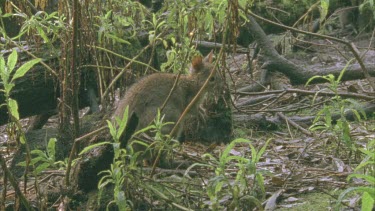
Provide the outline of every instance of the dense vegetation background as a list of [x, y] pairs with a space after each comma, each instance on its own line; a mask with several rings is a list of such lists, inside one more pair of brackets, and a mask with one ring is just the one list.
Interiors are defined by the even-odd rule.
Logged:
[[[119, 0], [99, 1], [80, 1], [34, 0], [8, 1], [0, 0], [1, 9], [0, 30], [1, 34], [0, 77], [0, 132], [1, 195], [0, 210], [90, 209], [131, 210], [169, 209], [194, 210], [270, 210], [286, 208], [324, 210], [328, 208], [373, 210], [375, 195], [374, 107], [375, 71], [374, 29], [375, 9], [373, 0], [340, 1], [336, 0], [268, 1], [174, 1], [170, 0], [140, 1]], [[170, 169], [160, 169], [153, 165], [143, 168], [137, 161], [138, 154], [128, 149], [120, 149], [118, 137], [126, 124], [126, 118], [114, 125], [108, 121], [116, 104], [127, 88], [141, 77], [156, 72], [187, 73], [192, 58], [199, 54], [205, 55], [213, 49], [216, 53], [215, 64], [222, 78], [224, 88], [208, 96], [202, 107], [205, 112], [202, 119], [191, 119], [185, 130], [186, 143], [180, 144], [164, 134], [155, 137], [152, 145], [175, 156], [175, 160], [189, 161], [188, 165]], [[163, 123], [157, 120], [153, 128], [160, 133]]]

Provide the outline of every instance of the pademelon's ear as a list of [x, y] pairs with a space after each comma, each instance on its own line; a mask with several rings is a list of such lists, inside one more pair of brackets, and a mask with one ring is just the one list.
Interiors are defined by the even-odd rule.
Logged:
[[194, 57], [192, 61], [192, 65], [190, 71], [191, 74], [199, 72], [203, 70], [205, 65], [203, 64], [208, 63], [210, 63], [211, 64], [213, 60], [213, 51], [211, 51], [203, 60], [201, 56], [198, 56]]
[[190, 71], [191, 74], [196, 73], [200, 71], [204, 68], [204, 63], [203, 65], [202, 57], [200, 56], [195, 56], [192, 60], [192, 65]]
[[204, 62], [206, 62], [211, 64], [213, 60], [213, 50], [211, 50], [211, 52], [204, 58]]

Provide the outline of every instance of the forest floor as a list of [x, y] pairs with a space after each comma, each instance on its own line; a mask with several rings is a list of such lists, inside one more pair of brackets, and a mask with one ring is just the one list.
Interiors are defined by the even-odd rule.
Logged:
[[[269, 195], [278, 194], [282, 196], [275, 206], [281, 210], [331, 210], [336, 204], [338, 195], [344, 190], [350, 187], [369, 185], [363, 180], [355, 179], [350, 181], [346, 180], [350, 174], [359, 173], [354, 170], [364, 160], [364, 155], [358, 150], [362, 148], [372, 150], [369, 143], [375, 141], [375, 122], [374, 117], [349, 122], [349, 142], [346, 141], [342, 126], [339, 122], [328, 127], [325, 121], [319, 122], [314, 126], [302, 124], [301, 127], [312, 133], [308, 134], [286, 121], [275, 130], [259, 130], [259, 128], [249, 128], [243, 123], [235, 123], [235, 136], [253, 140], [252, 144], [259, 149], [267, 140], [271, 140], [257, 167], [264, 172], [269, 172], [265, 178], [266, 189]], [[339, 108], [346, 110], [356, 109], [359, 104], [366, 102], [374, 102], [354, 98], [349, 100], [342, 98], [336, 102], [333, 97], [309, 96], [301, 96], [297, 92], [280, 96], [276, 96], [257, 104], [243, 106], [243, 102], [254, 96], [247, 96], [240, 98], [235, 98], [235, 104], [241, 104], [240, 111], [234, 110], [234, 114], [264, 112], [270, 117], [277, 116], [277, 111], [289, 117], [303, 118], [308, 117], [316, 117], [324, 108], [324, 104], [332, 114]], [[344, 67], [353, 56], [347, 48], [338, 44], [332, 45], [326, 40], [313, 38], [308, 40], [306, 50], [299, 50], [295, 52], [287, 51], [284, 57], [307, 70], [321, 70], [334, 67]], [[373, 64], [375, 56], [375, 45], [371, 34], [361, 35], [351, 35], [340, 30], [331, 33], [351, 40], [360, 50], [364, 64]], [[265, 96], [267, 91], [272, 91], [274, 84], [282, 89], [298, 89], [316, 92], [333, 90], [330, 83], [307, 85], [293, 86], [288, 83], [288, 79], [280, 74], [273, 74], [271, 86], [266, 87]], [[240, 54], [227, 62], [238, 89], [254, 79], [244, 72], [244, 67], [236, 64], [245, 64], [246, 56]], [[344, 93], [355, 93], [369, 95], [373, 92], [367, 80], [356, 80], [339, 82], [336, 91]], [[359, 208], [359, 195], [353, 194], [345, 200], [345, 204], [351, 205], [345, 209]], [[284, 34], [277, 37], [276, 40], [281, 40], [285, 50], [289, 44], [289, 38]], [[240, 147], [236, 151], [251, 157], [251, 149], [244, 147]], [[257, 63], [257, 67], [262, 65]], [[317, 130], [308, 130], [313, 128]]]

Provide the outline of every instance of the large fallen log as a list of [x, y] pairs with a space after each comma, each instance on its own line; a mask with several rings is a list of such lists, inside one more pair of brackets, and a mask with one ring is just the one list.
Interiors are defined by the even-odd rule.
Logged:
[[[319, 75], [322, 76], [332, 74], [337, 78], [344, 67], [335, 67], [319, 70], [307, 70], [302, 67], [297, 65], [278, 54], [278, 53], [273, 46], [271, 41], [266, 35], [253, 16], [247, 16], [251, 20], [246, 24], [249, 30], [259, 46], [259, 47], [263, 49], [263, 53], [266, 58], [266, 62], [262, 66], [262, 68], [272, 71], [278, 71], [286, 75], [290, 80], [291, 84], [296, 85], [301, 84], [305, 84], [311, 77]], [[362, 79], [367, 78], [366, 73], [363, 69], [359, 64], [349, 65], [342, 79], [343, 81], [350, 80]], [[375, 64], [366, 64], [369, 76], [375, 76]], [[312, 82], [316, 83], [327, 82], [323, 79], [317, 79]]]
[[[55, 77], [47, 72], [44, 66], [40, 65], [36, 65], [23, 77], [16, 80], [15, 82], [15, 86], [11, 92], [10, 97], [18, 102], [19, 113], [21, 119], [32, 116], [42, 114], [48, 114], [53, 113], [53, 111], [57, 112], [58, 100], [60, 92], [59, 89], [59, 80]], [[95, 99], [95, 89], [96, 83], [90, 83], [90, 86], [83, 86], [83, 84], [87, 84], [85, 80], [86, 77], [81, 77], [81, 86], [79, 94], [80, 104], [81, 108], [88, 106], [95, 107], [94, 110], [98, 110], [98, 106]], [[7, 108], [4, 106], [0, 108], [0, 125], [8, 123], [9, 119]], [[0, 104], [5, 103], [5, 97], [3, 92], [0, 92]], [[58, 68], [57, 59], [53, 59], [50, 64]], [[0, 81], [0, 90], [3, 89], [3, 85]]]

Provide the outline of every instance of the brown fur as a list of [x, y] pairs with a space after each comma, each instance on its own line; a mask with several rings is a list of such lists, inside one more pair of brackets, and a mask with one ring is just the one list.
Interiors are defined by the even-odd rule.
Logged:
[[[139, 130], [149, 125], [154, 119], [156, 117], [157, 111], [163, 104], [170, 92], [176, 79], [177, 75], [168, 73], [156, 73], [145, 77], [131, 87], [120, 102], [114, 116], [121, 117], [126, 107], [129, 106], [129, 115], [130, 119], [127, 126], [133, 130]], [[181, 75], [177, 85], [161, 114], [164, 115], [164, 122], [177, 122], [177, 121], [182, 113], [194, 97], [207, 79], [213, 67], [212, 64], [212, 51], [206, 58], [196, 57], [193, 60], [189, 75]], [[190, 116], [199, 115], [199, 106], [204, 96], [204, 92], [189, 113]], [[210, 80], [205, 92], [214, 89], [216, 81], [214, 75]], [[130, 131], [126, 129], [127, 134], [121, 140], [122, 146], [126, 145], [129, 138], [134, 131]], [[162, 132], [166, 134], [172, 130], [173, 125], [169, 125], [164, 127]], [[176, 135], [178, 137], [181, 135], [183, 124], [182, 122]], [[137, 151], [140, 149], [134, 149]]]

